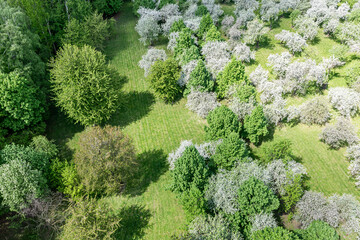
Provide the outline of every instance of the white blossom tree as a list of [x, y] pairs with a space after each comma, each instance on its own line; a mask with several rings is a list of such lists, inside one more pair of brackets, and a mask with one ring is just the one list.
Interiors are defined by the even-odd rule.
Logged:
[[201, 118], [206, 118], [210, 111], [214, 110], [217, 107], [221, 105], [217, 101], [217, 97], [215, 93], [206, 92], [202, 92], [194, 90], [192, 90], [190, 94], [187, 97], [187, 102], [186, 107], [190, 110], [198, 114]]
[[269, 72], [266, 70], [259, 64], [255, 70], [249, 75], [249, 78], [252, 83], [253, 84], [257, 87], [268, 81], [269, 77]]
[[226, 42], [222, 41], [209, 41], [203, 46], [202, 51], [202, 55], [204, 56], [206, 63], [207, 66], [213, 75], [215, 78], [219, 72], [223, 70], [229, 61], [230, 61], [231, 57], [228, 44]]
[[282, 32], [278, 34], [275, 35], [275, 38], [279, 40], [280, 42], [285, 44], [285, 45], [293, 54], [297, 52], [302, 52], [305, 47], [307, 47], [307, 45], [306, 40], [297, 33], [291, 32], [286, 30], [282, 30]]
[[151, 16], [145, 15], [140, 18], [135, 28], [135, 29], [138, 33], [140, 35], [140, 39], [139, 40], [145, 45], [149, 43], [152, 44], [153, 41], [157, 39], [161, 32], [161, 29], [155, 18]]
[[296, 28], [298, 33], [302, 35], [306, 40], [310, 40], [310, 41], [314, 40], [318, 33], [319, 29], [318, 25], [313, 18], [311, 18], [303, 16], [298, 18], [294, 21], [295, 28]]
[[270, 54], [268, 57], [268, 61], [267, 65], [270, 66], [272, 66], [272, 70], [276, 75], [281, 76], [285, 76], [287, 69], [288, 65], [291, 63], [292, 55], [288, 52], [283, 52], [280, 54]]
[[264, 106], [263, 111], [264, 109], [264, 114], [268, 121], [275, 125], [278, 125], [287, 118], [288, 114], [288, 112], [286, 108], [286, 100], [281, 97], [277, 97], [272, 103]]
[[246, 44], [240, 43], [235, 46], [233, 50], [233, 55], [239, 60], [243, 62], [248, 62], [248, 63], [255, 59], [255, 51], [251, 51], [250, 46], [249, 48]]
[[164, 50], [152, 48], [148, 50], [148, 52], [144, 55], [143, 55], [141, 60], [139, 61], [139, 65], [144, 71], [145, 78], [150, 72], [151, 66], [157, 61], [159, 60], [164, 61], [167, 59], [167, 56]]
[[273, 228], [277, 227], [277, 223], [275, 217], [274, 219], [273, 213], [263, 213], [261, 214], [256, 214], [256, 215], [252, 217], [251, 221], [252, 223], [251, 232], [255, 232], [261, 230], [262, 230], [265, 228]]
[[359, 108], [360, 99], [359, 97], [359, 93], [351, 89], [343, 87], [336, 87], [330, 89], [328, 94], [329, 100], [333, 107], [339, 111], [341, 115], [346, 116], [346, 117], [353, 116], [358, 112]]
[[300, 121], [305, 124], [309, 125], [316, 124], [322, 125], [329, 121], [331, 115], [328, 108], [327, 103], [327, 102], [322, 99], [318, 97], [315, 98], [310, 100], [300, 106]]
[[244, 42], [252, 45], [256, 44], [258, 48], [259, 44], [259, 43], [269, 31], [269, 28], [265, 27], [263, 23], [257, 19], [255, 19], [247, 23], [247, 29], [244, 35]]

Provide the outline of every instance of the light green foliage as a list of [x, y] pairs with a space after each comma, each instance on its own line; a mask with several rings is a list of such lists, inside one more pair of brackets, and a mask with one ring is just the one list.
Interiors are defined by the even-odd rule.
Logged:
[[132, 177], [136, 168], [136, 159], [135, 150], [131, 139], [123, 134], [118, 127], [106, 126], [103, 128], [96, 126], [88, 129], [80, 135], [78, 145], [80, 146], [75, 150], [74, 162], [82, 184], [88, 194], [102, 195], [103, 194], [108, 195], [120, 193], [124, 186]]
[[52, 68], [50, 72], [51, 76], [52, 89], [55, 96], [56, 104], [71, 118], [84, 125], [98, 124], [108, 120], [118, 107], [120, 95], [120, 80], [106, 63], [105, 56], [91, 47], [86, 45], [80, 48], [72, 45], [65, 45], [58, 53], [56, 58], [50, 64]]
[[33, 138], [31, 144], [30, 142], [30, 147], [34, 149], [35, 151], [43, 153], [47, 156], [48, 159], [51, 159], [57, 156], [58, 150], [56, 146], [53, 141], [49, 141], [45, 136], [42, 136], [40, 135]]
[[210, 140], [214, 140], [221, 139], [225, 138], [230, 135], [230, 133], [234, 132], [239, 134], [241, 130], [241, 124], [238, 119], [238, 118], [228, 107], [224, 106], [221, 106], [216, 108], [208, 114], [207, 119], [208, 126], [205, 126], [205, 130], [207, 139]]
[[269, 142], [267, 142], [262, 145], [262, 149], [261, 158], [260, 157], [261, 162], [265, 164], [270, 163], [270, 162], [275, 160], [282, 159], [283, 161], [287, 161], [292, 159], [293, 155], [292, 150], [292, 143], [290, 140], [286, 139], [276, 139], [276, 140]]
[[242, 214], [246, 216], [249, 216], [260, 213], [269, 213], [273, 211], [278, 209], [280, 204], [278, 199], [271, 189], [268, 188], [262, 181], [252, 177], [243, 183], [240, 187], [238, 193], [238, 198], [239, 208]]
[[177, 60], [181, 61], [183, 57], [183, 55], [188, 55], [183, 52], [195, 45], [195, 42], [193, 36], [192, 38], [192, 33], [190, 29], [188, 28], [183, 28], [181, 32], [180, 31], [179, 36], [176, 40], [176, 45], [174, 49], [174, 55]]
[[81, 183], [80, 178], [73, 163], [71, 164], [65, 161], [66, 162], [60, 163], [59, 164], [59, 169], [61, 177], [60, 185], [58, 186], [58, 190], [66, 195], [71, 197], [73, 199], [78, 199], [85, 194], [85, 190], [83, 185]]
[[235, 91], [233, 96], [240, 100], [242, 102], [249, 102], [250, 98], [251, 98], [255, 99], [257, 94], [256, 88], [252, 85], [248, 83], [246, 81], [243, 82], [235, 85]]
[[247, 161], [247, 158], [249, 154], [249, 151], [247, 146], [245, 142], [240, 137], [238, 133], [232, 132], [234, 133], [231, 133], [217, 146], [215, 154], [213, 156], [214, 161], [218, 167], [224, 169], [229, 170], [234, 167], [234, 166], [237, 161], [241, 162], [243, 161]]
[[347, 61], [348, 59], [349, 53], [348, 55], [349, 48], [348, 46], [341, 44], [343, 45], [336, 45], [332, 47], [329, 51], [329, 53], [337, 58], [342, 61]]
[[208, 31], [206, 33], [205, 38], [205, 42], [214, 41], [222, 41], [224, 40], [221, 35], [221, 34], [217, 29], [215, 25], [212, 25]]
[[28, 19], [26, 15], [18, 8], [12, 8], [4, 1], [0, 1], [0, 55], [0, 71], [4, 73], [9, 73], [15, 70], [24, 75], [31, 78], [36, 84], [43, 81], [45, 70], [45, 65], [37, 54], [36, 52], [39, 46], [39, 37], [29, 30]]
[[29, 163], [32, 169], [35, 169], [45, 174], [47, 174], [49, 169], [49, 159], [47, 153], [40, 151], [38, 151], [31, 147], [26, 147], [21, 145], [9, 144], [11, 145], [6, 145], [0, 152], [0, 161], [6, 163], [10, 163], [11, 161], [18, 160], [20, 161]]
[[302, 197], [304, 192], [303, 185], [303, 180], [300, 175], [296, 175], [295, 177], [292, 177], [292, 173], [287, 176], [290, 182], [292, 178], [293, 180], [294, 181], [290, 184], [284, 186], [285, 193], [281, 198], [284, 204], [284, 210], [285, 212], [289, 212], [296, 204], [301, 198]]
[[209, 12], [207, 8], [203, 5], [200, 5], [196, 10], [195, 15], [201, 17], [205, 16], [205, 15], [209, 14]]
[[92, 3], [95, 9], [96, 9], [101, 13], [102, 13], [107, 17], [111, 16], [119, 12], [122, 6], [123, 2], [122, 0], [94, 0]]
[[299, 9], [295, 9], [297, 10], [292, 11], [290, 15], [291, 23], [293, 27], [294, 25], [294, 24], [295, 18], [296, 20], [299, 16], [300, 14], [301, 16], [301, 11]]
[[204, 159], [193, 145], [186, 148], [182, 155], [175, 163], [175, 167], [171, 173], [172, 177], [172, 181], [171, 188], [174, 192], [182, 193], [190, 190], [191, 187], [196, 187], [202, 192], [204, 188], [207, 181], [207, 177], [209, 176], [209, 172]]
[[201, 60], [200, 60], [194, 70], [191, 72], [189, 80], [186, 85], [186, 90], [184, 91], [184, 95], [186, 95], [190, 93], [192, 88], [197, 90], [201, 92], [210, 92], [213, 90], [214, 86], [214, 81], [212, 80], [211, 73], [207, 70], [205, 65], [203, 61]]
[[202, 16], [199, 28], [197, 33], [199, 36], [201, 40], [203, 37], [209, 30], [214, 24], [212, 19], [209, 13], [203, 16]]
[[151, 88], [155, 91], [155, 95], [166, 102], [173, 102], [180, 93], [181, 91], [180, 87], [177, 83], [180, 76], [180, 69], [177, 63], [174, 59], [170, 58], [164, 61], [157, 61], [152, 65], [150, 75], [148, 76], [148, 80], [150, 83]]
[[13, 72], [6, 74], [0, 72], [0, 116], [3, 118], [0, 121], [0, 127], [7, 128], [16, 131], [24, 129], [25, 127], [32, 126], [42, 121], [45, 110], [45, 97], [43, 93], [29, 78], [23, 77], [17, 73]]
[[281, 227], [277, 227], [275, 228], [266, 228], [262, 230], [258, 231], [255, 232], [251, 237], [252, 240], [276, 240], [274, 239], [283, 240], [299, 240], [299, 238], [293, 233], [288, 230]]
[[346, 76], [345, 74], [346, 84], [350, 87], [352, 87], [358, 85], [355, 83], [359, 83], [360, 81], [360, 69], [358, 65], [348, 65], [350, 66], [346, 68]]
[[252, 143], [257, 144], [266, 136], [269, 134], [268, 127], [268, 122], [264, 115], [263, 108], [262, 106], [258, 106], [253, 109], [253, 110], [251, 114], [246, 116], [244, 122], [244, 129], [246, 133], [247, 137]]
[[[65, 10], [66, 10], [67, 18], [68, 21], [72, 19], [76, 19], [82, 21], [85, 17], [90, 15], [92, 11], [92, 6], [90, 1], [76, 0], [67, 0], [64, 4], [66, 3]], [[67, 6], [67, 10], [66, 8]]]
[[70, 44], [75, 45], [81, 47], [85, 45], [88, 45], [100, 50], [104, 49], [104, 41], [110, 37], [111, 30], [114, 24], [115, 20], [113, 19], [108, 20], [104, 20], [101, 14], [94, 12], [93, 14], [86, 16], [84, 20], [80, 21], [74, 18], [69, 22], [67, 23], [62, 39], [63, 44]]
[[306, 240], [339, 240], [340, 238], [335, 229], [330, 226], [329, 224], [322, 221], [313, 221], [309, 226], [309, 227], [303, 230], [298, 230], [297, 232], [301, 237], [301, 239]]
[[172, 24], [170, 29], [170, 33], [173, 32], [180, 32], [187, 27], [186, 26], [184, 23], [183, 19], [179, 19], [181, 20], [176, 21]]
[[27, 162], [19, 159], [15, 159], [11, 161], [0, 166], [0, 193], [3, 199], [3, 204], [9, 207], [11, 211], [19, 211], [28, 205], [30, 200], [34, 197], [36, 198], [42, 196], [46, 188], [46, 181], [42, 174], [39, 170], [34, 170], [31, 165]]
[[113, 239], [113, 235], [120, 225], [121, 217], [115, 214], [112, 210], [108, 204], [102, 201], [91, 198], [84, 198], [80, 200], [71, 204], [68, 208], [65, 213], [67, 217], [66, 221], [62, 229], [59, 239], [63, 240], [84, 239], [101, 239], [108, 240]]
[[203, 192], [194, 184], [193, 183], [188, 191], [182, 193], [180, 199], [184, 209], [187, 215], [187, 220], [192, 220], [195, 216], [204, 215], [205, 215], [206, 205], [206, 200], [205, 200]]
[[348, 17], [348, 20], [351, 21], [355, 22], [356, 23], [360, 23], [360, 9], [356, 9], [352, 11]]
[[199, 48], [195, 45], [191, 45], [189, 48], [185, 48], [181, 53], [177, 55], [177, 59], [179, 60], [179, 63], [183, 66], [190, 62], [190, 61], [195, 60], [201, 60], [202, 57], [201, 57]]
[[222, 72], [220, 72], [217, 81], [217, 86], [216, 91], [219, 99], [220, 98], [224, 98], [230, 86], [234, 84], [248, 83], [248, 80], [245, 74], [245, 67], [240, 60], [236, 60], [236, 58], [232, 58], [232, 59], [226, 66]]

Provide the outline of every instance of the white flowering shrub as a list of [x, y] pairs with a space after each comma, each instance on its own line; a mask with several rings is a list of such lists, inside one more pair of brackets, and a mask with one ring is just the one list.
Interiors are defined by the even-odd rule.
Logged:
[[213, 75], [213, 76], [217, 76], [218, 73], [224, 69], [227, 64], [231, 59], [230, 58], [230, 54], [228, 45], [226, 42], [218, 41], [209, 41], [203, 46], [202, 51], [202, 55], [204, 56], [206, 63], [207, 68], [210, 70]]
[[330, 125], [329, 125], [325, 127], [320, 135], [320, 139], [331, 147], [336, 149], [341, 147], [344, 146], [350, 146], [358, 143], [359, 142], [359, 138], [358, 138], [354, 127], [348, 119], [341, 117], [339, 117], [336, 124], [332, 126]]
[[326, 21], [323, 25], [324, 32], [328, 34], [334, 34], [340, 23], [340, 20], [336, 18], [331, 18], [330, 20]]
[[170, 18], [175, 16], [180, 17], [181, 15], [181, 11], [180, 13], [179, 6], [176, 4], [168, 4], [164, 6], [160, 9], [160, 13], [162, 17], [163, 22], [164, 21], [166, 21]]
[[141, 60], [139, 62], [139, 67], [143, 69], [145, 77], [150, 73], [151, 66], [157, 61], [159, 60], [161, 61], [165, 61], [167, 58], [167, 56], [164, 50], [152, 48], [148, 50], [148, 52], [144, 55], [143, 55]]
[[246, 26], [248, 22], [252, 21], [256, 16], [254, 12], [254, 10], [248, 9], [250, 10], [246, 10], [236, 7], [236, 10], [235, 8], [234, 13], [236, 17], [236, 21], [235, 25], [238, 27], [244, 27]]
[[272, 25], [272, 22], [277, 20], [281, 9], [280, 8], [280, 4], [279, 4], [273, 0], [262, 0], [261, 3], [260, 12], [261, 20], [265, 21], [266, 22], [270, 22], [270, 25]]
[[137, 31], [140, 36], [140, 40], [144, 45], [149, 44], [150, 44], [155, 40], [157, 39], [161, 32], [161, 28], [159, 24], [157, 22], [154, 17], [146, 15], [143, 15], [139, 20], [136, 26], [135, 25], [135, 30]]
[[181, 157], [186, 148], [193, 145], [192, 141], [190, 140], [185, 140], [181, 142], [179, 148], [174, 151], [170, 153], [169, 154], [167, 160], [168, 161], [170, 170], [173, 170], [175, 166], [175, 162]]
[[207, 8], [210, 14], [212, 19], [213, 19], [214, 23], [216, 23], [218, 22], [220, 17], [222, 16], [224, 12], [219, 4], [215, 4], [215, 0], [202, 0], [202, 4]]
[[255, 70], [249, 75], [249, 78], [253, 85], [255, 85], [257, 87], [268, 81], [269, 77], [269, 72], [266, 70], [259, 64]]
[[239, 60], [243, 62], [248, 62], [248, 63], [255, 59], [255, 51], [251, 51], [250, 46], [249, 48], [246, 44], [240, 43], [235, 46], [233, 50], [233, 55]]
[[318, 33], [319, 29], [318, 25], [313, 18], [306, 17], [304, 16], [305, 17], [300, 17], [295, 20], [294, 22], [295, 28], [296, 28], [298, 33], [302, 35], [306, 40], [314, 40]]
[[178, 85], [182, 87], [185, 87], [190, 78], [190, 75], [194, 69], [195, 69], [198, 64], [198, 60], [192, 60], [187, 64], [182, 67], [182, 69], [180, 77], [178, 81]]
[[169, 41], [167, 47], [168, 50], [173, 51], [174, 51], [175, 48], [177, 43], [177, 38], [178, 38], [180, 33], [178, 32], [174, 32], [170, 33], [169, 37]]
[[273, 213], [264, 213], [260, 214], [257, 214], [253, 217], [251, 221], [252, 223], [251, 232], [255, 232], [261, 230], [262, 230], [265, 228], [273, 228], [277, 227], [277, 223], [275, 217], [274, 219]]
[[288, 114], [288, 112], [286, 108], [286, 100], [280, 97], [277, 97], [273, 102], [273, 103], [266, 105], [263, 108], [264, 114], [268, 121], [273, 124], [276, 125], [278, 125], [287, 118]]
[[221, 23], [222, 29], [225, 31], [231, 27], [233, 25], [235, 21], [234, 17], [230, 15], [226, 15], [223, 19]]
[[318, 97], [315, 98], [310, 100], [300, 106], [300, 122], [308, 125], [317, 124], [322, 125], [329, 121], [331, 115], [326, 101]]
[[199, 29], [201, 20], [201, 17], [195, 17], [197, 18], [186, 19], [184, 22], [185, 25], [190, 29], [195, 32], [196, 31]]
[[272, 67], [272, 70], [276, 75], [281, 76], [285, 76], [285, 74], [287, 70], [288, 65], [291, 63], [292, 55], [288, 52], [284, 52], [280, 54], [270, 54], [268, 57], [267, 65]]
[[220, 140], [207, 142], [197, 145], [199, 144], [196, 144], [195, 147], [198, 151], [200, 155], [206, 159], [209, 159], [215, 154], [217, 146], [222, 143], [222, 139], [218, 139]]
[[278, 34], [274, 35], [276, 36], [274, 37], [282, 43], [284, 43], [287, 48], [293, 53], [302, 52], [305, 47], [307, 47], [307, 45], [306, 40], [297, 33], [294, 33], [286, 30], [282, 30], [282, 32]]
[[254, 10], [258, 9], [259, 6], [259, 2], [255, 0], [234, 0], [236, 7], [243, 10]]
[[267, 81], [268, 82], [263, 82], [260, 86], [259, 84], [258, 90], [261, 92], [260, 99], [263, 104], [271, 103], [272, 102], [276, 99], [278, 98], [282, 98], [282, 93], [283, 95], [284, 90], [281, 85], [277, 82], [273, 82]]
[[340, 114], [347, 117], [352, 116], [353, 116], [358, 112], [360, 99], [359, 97], [359, 93], [351, 89], [343, 87], [336, 87], [330, 89], [328, 95], [329, 100], [333, 107], [338, 110]]
[[137, 12], [140, 16], [140, 18], [145, 17], [149, 17], [153, 18], [156, 22], [157, 23], [162, 20], [164, 19], [163, 15], [159, 10], [146, 8], [141, 6], [138, 10]]
[[221, 105], [217, 101], [217, 97], [215, 93], [211, 92], [201, 92], [196, 90], [192, 90], [190, 94], [187, 97], [187, 102], [186, 107], [197, 114], [202, 118], [206, 118], [210, 111], [214, 110], [217, 107]]
[[258, 45], [260, 41], [262, 41], [267, 33], [268, 33], [270, 29], [267, 27], [265, 27], [264, 23], [259, 20], [255, 18], [255, 19], [249, 22], [247, 22], [246, 27], [247, 25], [247, 29], [244, 35], [244, 39], [243, 39], [245, 43], [253, 45], [255, 44]]
[[288, 114], [287, 119], [288, 122], [292, 122], [297, 123], [299, 121], [300, 117], [300, 107], [292, 105], [293, 106], [289, 106], [287, 109]]

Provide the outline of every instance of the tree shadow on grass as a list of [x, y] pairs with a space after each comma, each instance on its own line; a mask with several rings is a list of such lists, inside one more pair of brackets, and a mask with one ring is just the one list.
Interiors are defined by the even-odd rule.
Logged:
[[134, 196], [139, 195], [146, 191], [148, 187], [152, 182], [156, 182], [160, 177], [162, 175], [167, 171], [168, 165], [166, 160], [166, 156], [162, 150], [149, 150], [151, 151], [146, 151], [142, 153], [137, 156], [138, 162], [138, 167], [136, 172], [132, 180], [127, 187], [126, 193]]
[[122, 218], [120, 222], [120, 226], [114, 234], [114, 239], [120, 240], [141, 239], [145, 234], [145, 229], [149, 227], [149, 221], [151, 217], [150, 211], [142, 206], [137, 205], [125, 206], [119, 213], [119, 216]]
[[123, 105], [112, 117], [107, 124], [114, 125], [118, 125], [124, 127], [142, 118], [148, 114], [151, 110], [152, 105], [155, 103], [155, 98], [152, 93], [148, 91], [142, 92], [132, 91], [128, 93], [125, 93], [123, 97], [124, 101]]

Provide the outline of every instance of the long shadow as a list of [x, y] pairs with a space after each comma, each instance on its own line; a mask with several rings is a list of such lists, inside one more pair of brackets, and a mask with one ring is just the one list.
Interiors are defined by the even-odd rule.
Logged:
[[145, 229], [149, 227], [149, 222], [151, 215], [150, 211], [142, 206], [136, 205], [132, 205], [124, 208], [120, 211], [119, 215], [122, 219], [120, 222], [120, 226], [114, 234], [114, 239], [120, 240], [141, 239], [145, 234]]
[[136, 171], [135, 175], [132, 181], [127, 185], [126, 193], [133, 196], [140, 195], [145, 192], [148, 187], [152, 182], [156, 182], [160, 177], [162, 175], [168, 170], [168, 166], [165, 153], [161, 150], [151, 150], [142, 153], [137, 156], [138, 162], [138, 167]]
[[125, 93], [123, 97], [125, 104], [114, 114], [108, 122], [108, 124], [113, 125], [124, 127], [142, 118], [148, 114], [152, 110], [152, 106], [155, 102], [155, 98], [151, 92], [147, 91], [143, 92], [131, 91], [130, 93]]

